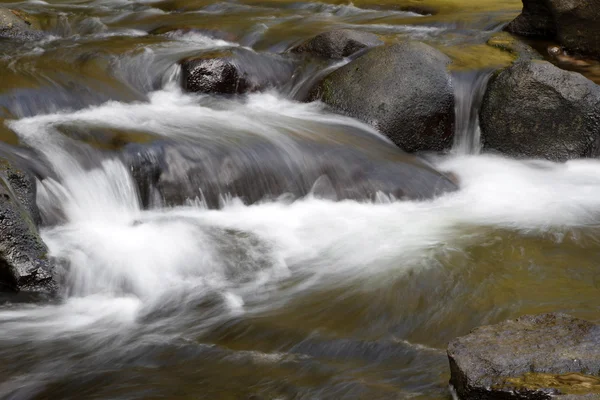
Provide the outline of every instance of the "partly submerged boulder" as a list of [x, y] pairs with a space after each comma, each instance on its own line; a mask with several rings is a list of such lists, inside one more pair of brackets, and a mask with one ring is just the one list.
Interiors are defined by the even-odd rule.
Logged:
[[341, 59], [352, 55], [366, 48], [377, 46], [383, 44], [377, 35], [367, 32], [345, 29], [340, 29], [322, 33], [310, 39], [291, 49], [292, 53], [307, 54], [328, 59]]
[[477, 328], [468, 335], [456, 339], [449, 344], [448, 351], [451, 374], [450, 383], [461, 400], [510, 400], [563, 398], [568, 399], [600, 398], [600, 326], [592, 323], [563, 314], [557, 313], [523, 317], [494, 325]]
[[[309, 194], [334, 200], [350, 199], [361, 200], [375, 200], [380, 193], [402, 199], [427, 199], [457, 188], [456, 184], [447, 177], [417, 158], [406, 154], [388, 143], [384, 143], [383, 158], [377, 158], [352, 147], [327, 145], [323, 143], [299, 143], [292, 148], [283, 149], [275, 143], [264, 141], [254, 141], [238, 145], [222, 146], [201, 146], [189, 144], [162, 142], [147, 146], [141, 145], [131, 145], [123, 154], [124, 160], [130, 167], [145, 206], [162, 205], [174, 206], [184, 204], [188, 200], [203, 199], [208, 207], [215, 208], [220, 206], [221, 199], [231, 196], [240, 198], [248, 204], [285, 195], [295, 199]], [[371, 150], [379, 145], [372, 143]]]
[[230, 49], [204, 53], [197, 56], [187, 58], [181, 62], [182, 72], [182, 81], [184, 89], [191, 92], [214, 94], [240, 94], [267, 89], [271, 87], [281, 86], [290, 80], [294, 70], [294, 64], [276, 55], [260, 54], [244, 48], [233, 48]]
[[454, 95], [450, 74], [447, 69], [450, 59], [439, 51], [425, 44], [418, 42], [406, 42], [399, 44], [376, 48], [332, 73], [312, 89], [309, 100], [321, 100], [337, 112], [359, 119], [372, 125], [405, 151], [439, 151], [448, 148], [452, 142], [454, 126]]
[[539, 61], [523, 61], [501, 71], [491, 78], [485, 95], [480, 113], [483, 149], [494, 150], [514, 157], [544, 158], [555, 161], [562, 161], [575, 158], [595, 156], [599, 154], [600, 126], [600, 87], [580, 74], [562, 70], [547, 62]]
[[538, 37], [556, 40], [564, 46], [572, 51], [600, 56], [600, 2], [587, 0], [523, 0], [523, 11], [517, 18], [507, 25], [506, 29], [510, 32], [524, 36]]
[[31, 23], [23, 12], [8, 9], [4, 8], [0, 8], [0, 40], [5, 39], [24, 41], [32, 41], [39, 40], [45, 37], [44, 33], [33, 28]]
[[0, 161], [0, 290], [19, 291], [19, 290], [52, 292], [56, 290], [51, 271], [51, 264], [47, 257], [47, 248], [38, 234], [37, 225], [39, 218], [39, 213], [35, 204], [36, 187], [34, 178], [24, 171], [5, 160]]

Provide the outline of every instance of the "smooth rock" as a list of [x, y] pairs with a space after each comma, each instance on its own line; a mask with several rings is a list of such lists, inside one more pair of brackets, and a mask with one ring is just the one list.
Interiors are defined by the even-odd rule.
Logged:
[[576, 158], [595, 156], [599, 154], [600, 124], [600, 87], [578, 73], [564, 71], [547, 62], [541, 61], [523, 61], [501, 71], [491, 78], [483, 101], [480, 115], [483, 149], [494, 150], [514, 157], [543, 158], [554, 161], [563, 161]]
[[33, 28], [23, 12], [4, 8], [0, 8], [0, 40], [5, 39], [24, 41], [34, 41], [39, 40], [45, 37], [44, 33]]
[[378, 47], [330, 74], [310, 91], [309, 100], [321, 100], [335, 111], [361, 120], [370, 124], [391, 139], [394, 143], [407, 152], [426, 151], [438, 151], [446, 149], [451, 145], [454, 128], [454, 95], [450, 75], [447, 69], [450, 59], [432, 47], [419, 42], [405, 42], [390, 46]]
[[148, 146], [140, 145], [130, 145], [123, 154], [124, 162], [131, 167], [144, 207], [161, 205], [174, 206], [185, 204], [187, 200], [202, 199], [209, 208], [218, 208], [222, 199], [228, 196], [238, 197], [248, 204], [285, 195], [293, 199], [305, 196], [310, 193], [331, 200], [353, 199], [358, 200], [374, 200], [381, 193], [403, 199], [427, 199], [443, 193], [457, 189], [456, 184], [424, 162], [387, 144], [387, 148], [394, 151], [385, 159], [376, 159], [365, 153], [351, 148], [315, 143], [303, 143], [296, 146], [293, 152], [288, 152], [270, 142], [255, 141], [234, 146], [200, 146], [163, 142]]
[[507, 25], [506, 29], [510, 32], [525, 36], [539, 37], [556, 40], [571, 51], [600, 56], [600, 3], [596, 1], [582, 0], [523, 0], [523, 11], [517, 18]]
[[448, 351], [451, 374], [450, 382], [461, 400], [476, 400], [549, 399], [553, 398], [572, 399], [600, 398], [600, 326], [595, 324], [560, 313], [526, 316], [494, 325], [477, 328], [467, 335], [456, 339], [449, 344]]
[[322, 33], [291, 49], [291, 53], [306, 54], [328, 59], [341, 59], [352, 55], [361, 50], [371, 47], [382, 45], [384, 43], [376, 35], [371, 33], [347, 29], [340, 29]]
[[283, 85], [290, 80], [294, 70], [294, 65], [289, 61], [275, 55], [259, 54], [247, 49], [235, 48], [226, 50], [204, 53], [200, 55], [188, 58], [181, 62], [183, 87], [186, 91], [211, 94], [240, 94], [264, 90], [269, 88]]
[[37, 230], [37, 223], [39, 219], [39, 212], [35, 204], [35, 180], [27, 173], [6, 160], [1, 160], [0, 165], [0, 291], [36, 291], [53, 292], [56, 288], [52, 275], [52, 266], [47, 257], [47, 248], [40, 237]]

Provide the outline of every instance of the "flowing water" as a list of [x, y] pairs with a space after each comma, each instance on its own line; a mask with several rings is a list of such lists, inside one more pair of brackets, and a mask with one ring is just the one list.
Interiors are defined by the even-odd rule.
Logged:
[[[370, 201], [340, 200], [329, 196], [317, 179], [311, 192], [299, 198], [282, 195], [247, 204], [229, 193], [219, 193], [218, 205], [200, 196], [173, 208], [151, 193], [143, 198], [124, 157], [155, 141], [214, 151], [242, 148], [228, 157], [234, 162], [243, 154], [250, 167], [285, 160], [286, 180], [307, 179], [316, 148], [336, 149], [355, 158], [340, 157], [336, 172], [350, 168], [359, 153], [378, 165], [408, 161], [374, 130], [356, 120], [331, 114], [319, 103], [304, 104], [294, 100], [311, 82], [336, 65], [302, 65], [290, 84], [271, 91], [232, 99], [186, 94], [179, 89], [177, 60], [200, 52], [235, 47], [279, 53], [312, 34], [339, 26], [381, 33], [390, 42], [414, 37], [447, 49], [452, 54], [469, 54], [518, 12], [518, 2], [490, 2], [487, 9], [442, 2], [440, 14], [426, 17], [388, 4], [366, 1], [354, 4], [284, 1], [210, 1], [34, 0], [6, 5], [32, 12], [52, 37], [22, 46], [3, 43], [0, 53], [0, 107], [2, 151], [20, 155], [38, 174], [38, 202], [44, 222], [41, 233], [60, 271], [62, 292], [56, 300], [6, 294], [0, 298], [0, 399], [449, 399], [446, 343], [478, 326], [529, 313], [562, 311], [594, 321], [600, 320], [600, 161], [580, 160], [560, 164], [479, 154], [477, 111], [489, 69], [456, 71], [457, 137], [454, 150], [445, 156], [429, 156], [429, 162], [459, 178], [460, 190], [426, 201], [406, 201], [382, 193]], [[28, 150], [13, 147], [19, 140]]]

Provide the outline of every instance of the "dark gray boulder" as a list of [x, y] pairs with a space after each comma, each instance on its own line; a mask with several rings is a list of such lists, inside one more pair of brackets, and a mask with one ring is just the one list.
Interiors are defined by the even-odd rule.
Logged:
[[523, 0], [523, 12], [505, 28], [510, 32], [524, 36], [538, 37], [556, 40], [568, 49], [576, 52], [600, 56], [600, 3], [596, 1], [582, 0]]
[[588, 398], [600, 398], [600, 326], [595, 324], [560, 313], [533, 316], [526, 316], [494, 325], [477, 328], [468, 335], [456, 339], [449, 344], [448, 351], [451, 374], [450, 382], [461, 400], [472, 400], [549, 399], [556, 397], [563, 399]]
[[564, 161], [570, 159], [595, 156], [599, 154], [598, 147], [600, 136], [600, 87], [578, 73], [564, 71], [547, 62], [541, 61], [523, 61], [501, 71], [491, 78], [483, 100], [480, 116], [483, 145], [485, 149], [497, 151], [514, 157], [543, 158], [555, 161]]
[[18, 291], [22, 290], [52, 292], [56, 289], [52, 274], [52, 267], [47, 257], [47, 248], [38, 234], [37, 225], [39, 218], [39, 212], [35, 204], [36, 187], [34, 178], [24, 171], [5, 160], [0, 161], [0, 291]]
[[310, 91], [309, 100], [321, 100], [335, 111], [361, 120], [373, 126], [389, 138], [402, 149], [409, 152], [424, 151], [439, 151], [448, 148], [452, 142], [454, 127], [454, 95], [450, 75], [447, 69], [450, 59], [432, 47], [419, 42], [406, 42], [390, 46], [378, 47], [330, 74]]
[[197, 56], [187, 58], [180, 63], [182, 68], [182, 84], [186, 91], [211, 94], [227, 94], [232, 95], [264, 90], [269, 88], [283, 85], [290, 80], [294, 70], [294, 65], [289, 61], [275, 55], [259, 54], [247, 49], [239, 48], [204, 53]]
[[506, 31], [523, 36], [536, 37], [544, 37], [549, 38], [556, 37], [557, 29], [552, 13], [550, 0], [532, 0], [534, 1], [523, 0], [523, 8], [522, 13], [518, 16], [505, 27]]
[[123, 157], [137, 183], [143, 205], [147, 207], [160, 205], [177, 206], [196, 198], [203, 199], [209, 208], [218, 208], [223, 197], [229, 196], [238, 197], [248, 204], [285, 195], [293, 199], [312, 193], [316, 196], [334, 200], [352, 199], [357, 200], [374, 200], [379, 192], [401, 199], [426, 199], [457, 189], [456, 183], [416, 157], [406, 154], [388, 143], [371, 143], [370, 150], [380, 147], [375, 156], [350, 147], [330, 145], [323, 143], [298, 143], [290, 152], [267, 141], [257, 140], [229, 146], [216, 146], [162, 142], [149, 145], [132, 145], [125, 149]]
[[34, 41], [39, 40], [45, 37], [44, 33], [33, 28], [31, 22], [28, 21], [26, 15], [22, 12], [4, 8], [0, 8], [0, 40], [4, 39], [8, 39], [22, 41]]
[[382, 45], [384, 43], [376, 35], [371, 33], [347, 29], [340, 29], [322, 33], [291, 49], [291, 52], [299, 54], [307, 54], [328, 59], [341, 59], [352, 55], [361, 50], [371, 47]]

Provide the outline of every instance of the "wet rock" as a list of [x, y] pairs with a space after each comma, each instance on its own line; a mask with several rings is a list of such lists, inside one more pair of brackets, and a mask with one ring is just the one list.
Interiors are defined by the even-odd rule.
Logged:
[[378, 47], [330, 74], [311, 91], [309, 100], [320, 99], [336, 111], [369, 123], [389, 138], [402, 149], [409, 152], [422, 151], [437, 151], [447, 149], [452, 141], [454, 125], [454, 96], [450, 75], [446, 67], [450, 59], [435, 49], [425, 44], [417, 42], [406, 42], [384, 47]]
[[456, 339], [449, 344], [448, 351], [451, 373], [451, 383], [461, 400], [512, 399], [551, 399], [600, 398], [600, 326], [560, 313], [526, 316], [494, 325], [477, 328], [468, 335]]
[[293, 64], [275, 55], [259, 54], [250, 50], [239, 48], [206, 53], [181, 61], [183, 84], [184, 89], [191, 92], [219, 94], [241, 94], [255, 91], [259, 91], [282, 85], [291, 79], [294, 68]]
[[28, 173], [20, 169], [6, 160], [1, 160], [0, 165], [0, 291], [40, 291], [51, 292], [56, 289], [51, 272], [51, 265], [47, 257], [47, 249], [40, 237], [37, 230], [37, 223], [39, 219], [39, 212], [35, 204], [35, 180]]
[[523, 12], [505, 28], [510, 32], [525, 36], [538, 37], [556, 40], [570, 50], [582, 53], [600, 56], [600, 5], [597, 1], [581, 0], [523, 0]]
[[480, 117], [484, 149], [493, 150], [515, 157], [544, 158], [555, 161], [562, 161], [576, 158], [597, 156], [600, 136], [600, 87], [578, 73], [564, 71], [547, 62], [539, 61], [523, 61], [503, 70], [491, 78], [485, 95], [480, 113]]
[[379, 193], [407, 199], [427, 199], [457, 188], [455, 183], [419, 159], [404, 153], [389, 144], [385, 145], [392, 152], [382, 159], [377, 159], [363, 152], [352, 148], [315, 143], [299, 143], [293, 151], [288, 152], [272, 143], [260, 141], [237, 146], [203, 146], [172, 143], [156, 143], [150, 146], [130, 146], [123, 154], [124, 160], [130, 167], [145, 206], [157, 204], [157, 198], [163, 205], [176, 206], [198, 198], [211, 208], [218, 208], [223, 198], [229, 196], [238, 197], [248, 204], [285, 195], [293, 199], [305, 196], [309, 193], [332, 200], [352, 199], [359, 200], [374, 200]]
[[371, 47], [382, 45], [384, 43], [375, 34], [347, 29], [340, 29], [320, 34], [291, 49], [292, 53], [307, 54], [328, 59], [341, 59], [352, 55], [361, 50]]
[[0, 8], [0, 40], [5, 39], [24, 41], [34, 41], [39, 40], [45, 37], [44, 33], [33, 28], [31, 23], [23, 12], [4, 8]]

